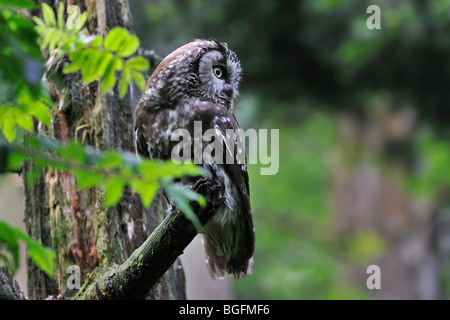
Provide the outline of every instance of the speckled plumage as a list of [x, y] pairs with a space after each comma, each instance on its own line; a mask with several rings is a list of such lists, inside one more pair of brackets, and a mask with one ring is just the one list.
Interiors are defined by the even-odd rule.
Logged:
[[[240, 63], [235, 53], [229, 50], [226, 44], [213, 40], [196, 40], [177, 49], [162, 60], [148, 81], [146, 90], [137, 105], [135, 129], [137, 153], [141, 156], [157, 159], [168, 160], [174, 147], [179, 142], [170, 140], [175, 129], [186, 129], [194, 138], [194, 121], [201, 121], [203, 133], [209, 129], [216, 129], [224, 143], [227, 138], [227, 130], [240, 128], [233, 112], [233, 101], [237, 97], [241, 71]], [[212, 180], [221, 186], [225, 199], [224, 203], [204, 227], [204, 241], [208, 265], [212, 275], [224, 276], [230, 274], [239, 277], [251, 273], [252, 258], [254, 250], [255, 238], [249, 196], [249, 187], [246, 161], [239, 161], [237, 157], [242, 157], [242, 145], [238, 136], [233, 145], [224, 145], [229, 157], [236, 160], [232, 163], [202, 163], [212, 174]], [[217, 77], [213, 70], [218, 65], [223, 72], [223, 77]], [[209, 143], [203, 142], [202, 145], [203, 151]]]

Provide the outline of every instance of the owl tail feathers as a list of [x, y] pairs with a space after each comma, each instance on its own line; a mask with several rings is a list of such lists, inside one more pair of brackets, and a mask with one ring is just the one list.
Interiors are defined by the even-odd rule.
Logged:
[[206, 261], [208, 269], [212, 278], [216, 279], [216, 275], [220, 279], [224, 279], [229, 276], [233, 276], [236, 278], [244, 277], [248, 276], [252, 274], [253, 257], [249, 259], [248, 258], [234, 257], [227, 258], [226, 256], [218, 254], [218, 250], [216, 249], [205, 235], [203, 235], [203, 239], [202, 241], [204, 245], [207, 258]]

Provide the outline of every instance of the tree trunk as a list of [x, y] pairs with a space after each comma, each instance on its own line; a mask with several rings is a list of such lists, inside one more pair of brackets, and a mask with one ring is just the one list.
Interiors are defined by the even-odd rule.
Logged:
[[[144, 210], [138, 195], [126, 189], [121, 201], [114, 207], [105, 210], [104, 201], [104, 191], [100, 188], [77, 191], [74, 174], [44, 168], [41, 176], [34, 181], [33, 185], [25, 188], [26, 203], [25, 218], [27, 229], [30, 235], [55, 251], [56, 255], [55, 275], [54, 279], [48, 277], [29, 260], [27, 264], [28, 272], [28, 291], [31, 299], [43, 299], [50, 295], [71, 298], [78, 292], [78, 288], [72, 288], [70, 278], [75, 266], [79, 268], [81, 276], [81, 286], [85, 280], [91, 281], [113, 265], [121, 264], [141, 245], [164, 218], [162, 209], [153, 207], [149, 210]], [[62, 85], [58, 85], [55, 81], [48, 81], [52, 98], [59, 110], [53, 113], [52, 126], [47, 130], [38, 127], [40, 133], [64, 141], [75, 139], [100, 150], [115, 149], [134, 152], [133, 133], [133, 116], [136, 98], [127, 93], [124, 99], [119, 99], [117, 87], [106, 95], [101, 95], [101, 89], [96, 82], [87, 86], [81, 85], [81, 77], [79, 73], [63, 75], [60, 68], [57, 72], [62, 81]], [[83, 11], [87, 10], [89, 14], [87, 26], [90, 33], [104, 35], [113, 27], [120, 26], [131, 29], [131, 18], [127, 0], [81, 0], [75, 1], [67, 0], [65, 6], [76, 5]], [[178, 260], [146, 295], [147, 299], [185, 299], [184, 273]], [[53, 8], [57, 8], [59, 0], [49, 1]], [[24, 168], [25, 173], [31, 169], [32, 163], [27, 163]]]

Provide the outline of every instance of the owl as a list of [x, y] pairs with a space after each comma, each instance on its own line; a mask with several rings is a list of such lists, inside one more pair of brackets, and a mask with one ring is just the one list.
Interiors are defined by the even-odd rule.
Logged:
[[[202, 132], [213, 128], [217, 134], [216, 138], [220, 140], [231, 159], [237, 160], [238, 154], [242, 154], [242, 145], [238, 138], [233, 139], [231, 147], [225, 143], [229, 130], [236, 130], [240, 128], [233, 112], [233, 103], [238, 94], [238, 87], [241, 77], [241, 69], [239, 60], [236, 54], [228, 48], [227, 44], [214, 40], [197, 40], [179, 47], [162, 60], [147, 82], [146, 90], [139, 101], [135, 111], [135, 136], [136, 150], [139, 156], [154, 159], [169, 160], [177, 141], [173, 141], [172, 135], [176, 129], [188, 130], [194, 146], [194, 124], [201, 123]], [[255, 235], [249, 197], [249, 185], [246, 161], [244, 152], [244, 163], [237, 161], [203, 161], [199, 164], [211, 173], [211, 181], [220, 186], [222, 203], [212, 217], [203, 227], [203, 240], [208, 268], [212, 276], [224, 277], [230, 274], [236, 278], [251, 274], [255, 244]], [[185, 187], [192, 187], [194, 181], [189, 186], [187, 182]], [[206, 145], [202, 142], [201, 147], [205, 149]]]

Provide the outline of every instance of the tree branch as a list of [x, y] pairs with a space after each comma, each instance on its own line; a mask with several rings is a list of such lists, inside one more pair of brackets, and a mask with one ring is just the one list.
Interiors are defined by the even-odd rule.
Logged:
[[4, 268], [0, 267], [0, 300], [26, 300], [26, 298], [23, 292], [21, 291], [17, 281], [13, 280], [13, 279], [10, 273]]
[[[137, 249], [133, 253], [123, 264], [111, 267], [85, 289], [81, 289], [79, 294], [74, 298], [81, 299], [143, 299], [148, 292], [160, 278], [172, 265], [178, 257], [192, 240], [196, 236], [197, 232], [192, 222], [179, 210], [175, 210], [166, 216], [162, 223], [158, 226], [144, 243]], [[202, 225], [209, 221], [217, 209], [223, 202], [223, 198], [211, 196], [213, 194], [217, 194], [220, 188], [206, 188], [209, 195], [205, 196], [208, 204], [205, 208], [201, 209], [196, 202], [192, 204]], [[162, 205], [157, 210], [162, 210]]]

